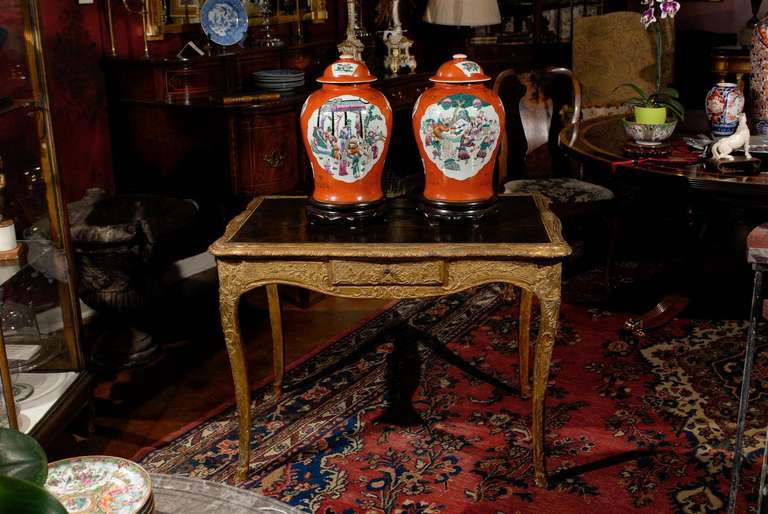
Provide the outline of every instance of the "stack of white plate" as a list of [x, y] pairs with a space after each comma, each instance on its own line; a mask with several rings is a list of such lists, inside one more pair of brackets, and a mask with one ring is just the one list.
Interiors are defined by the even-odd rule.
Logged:
[[46, 489], [60, 501], [70, 514], [155, 514], [155, 508], [153, 490], [149, 474], [137, 464], [121, 458], [106, 456], [85, 456], [57, 461], [49, 464], [48, 477], [45, 485]]
[[252, 74], [253, 78], [254, 86], [260, 89], [279, 91], [288, 91], [303, 86], [305, 82], [304, 72], [300, 70], [288, 69], [276, 69], [272, 70], [263, 70], [257, 71]]

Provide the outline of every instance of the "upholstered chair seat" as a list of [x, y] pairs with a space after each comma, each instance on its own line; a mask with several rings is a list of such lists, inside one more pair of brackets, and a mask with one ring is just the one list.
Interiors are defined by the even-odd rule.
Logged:
[[538, 193], [548, 198], [554, 203], [562, 204], [606, 201], [614, 199], [614, 193], [609, 189], [600, 185], [569, 177], [552, 177], [537, 179], [519, 179], [506, 182], [504, 188], [504, 193]]

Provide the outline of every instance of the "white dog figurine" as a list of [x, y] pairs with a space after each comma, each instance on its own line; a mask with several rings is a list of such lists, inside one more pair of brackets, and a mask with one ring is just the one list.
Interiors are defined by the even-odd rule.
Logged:
[[746, 114], [741, 113], [739, 120], [739, 124], [735, 133], [714, 143], [711, 148], [712, 156], [714, 160], [735, 160], [731, 154], [735, 150], [743, 148], [745, 158], [752, 159], [749, 149], [750, 133], [747, 124], [747, 119]]

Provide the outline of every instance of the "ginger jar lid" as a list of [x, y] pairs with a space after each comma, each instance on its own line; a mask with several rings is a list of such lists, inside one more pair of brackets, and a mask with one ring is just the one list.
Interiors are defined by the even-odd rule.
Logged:
[[376, 77], [372, 75], [366, 65], [359, 61], [354, 60], [351, 55], [342, 54], [338, 60], [326, 67], [322, 76], [317, 79], [318, 83], [341, 84], [369, 83], [376, 81]]
[[471, 83], [488, 81], [492, 78], [487, 76], [479, 65], [475, 62], [467, 59], [466, 54], [454, 54], [452, 60], [446, 62], [440, 66], [436, 74], [428, 80], [433, 82], [446, 83]]

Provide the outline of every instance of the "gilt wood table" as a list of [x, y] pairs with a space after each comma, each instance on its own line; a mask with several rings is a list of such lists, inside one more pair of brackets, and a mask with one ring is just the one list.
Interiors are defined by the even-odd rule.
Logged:
[[251, 431], [251, 406], [249, 385], [237, 314], [240, 297], [246, 292], [260, 286], [266, 286], [272, 332], [276, 395], [280, 393], [284, 372], [284, 347], [278, 284], [297, 286], [341, 297], [402, 299], [443, 295], [494, 282], [513, 284], [523, 290], [521, 301], [521, 347], [526, 346], [532, 294], [538, 297], [541, 311], [539, 335], [535, 350], [533, 381], [532, 437], [536, 484], [546, 486], [544, 453], [543, 414], [546, 387], [559, 314], [562, 260], [572, 252], [561, 236], [560, 223], [542, 196], [504, 195], [499, 198], [499, 212], [494, 219], [484, 220], [482, 226], [430, 226], [415, 208], [415, 203], [405, 199], [388, 200], [385, 222], [354, 229], [310, 223], [305, 214], [306, 197], [262, 197], [254, 199], [244, 211], [230, 222], [224, 235], [209, 248], [216, 258], [220, 285], [220, 309], [222, 325], [233, 374], [240, 430], [237, 478], [245, 481], [249, 470]]

